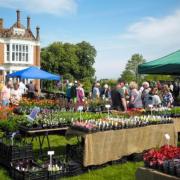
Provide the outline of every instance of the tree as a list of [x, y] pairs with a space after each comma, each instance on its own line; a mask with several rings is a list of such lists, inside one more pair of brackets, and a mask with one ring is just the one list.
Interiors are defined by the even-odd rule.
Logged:
[[65, 78], [69, 78], [71, 80], [79, 80], [83, 82], [88, 79], [88, 81], [92, 82], [95, 72], [95, 68], [94, 70], [93, 65], [95, 61], [96, 54], [96, 50], [90, 43], [83, 41], [83, 42], [76, 44], [57, 42], [51, 43], [48, 47], [42, 48], [41, 53], [41, 64], [42, 68], [50, 72], [55, 73], [61, 75]]
[[88, 77], [88, 78], [92, 79], [92, 77], [93, 77], [95, 73], [95, 68], [94, 70], [93, 65], [95, 62], [96, 52], [95, 48], [88, 43], [84, 41], [82, 42], [77, 44], [77, 49], [76, 54], [79, 60], [80, 68], [80, 70], [79, 79], [83, 79]]
[[121, 77], [123, 79], [128, 82], [133, 81], [133, 80], [140, 81], [141, 76], [138, 73], [137, 69], [139, 64], [141, 64], [145, 62], [145, 60], [142, 55], [138, 54], [133, 54], [135, 55], [132, 55], [131, 59], [129, 59], [127, 63], [124, 71], [122, 72]]

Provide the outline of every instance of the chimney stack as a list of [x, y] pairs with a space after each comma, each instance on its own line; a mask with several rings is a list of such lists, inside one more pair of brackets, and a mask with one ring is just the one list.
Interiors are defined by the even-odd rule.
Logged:
[[21, 24], [20, 26], [20, 11], [18, 10], [16, 11], [17, 15], [17, 28], [20, 28]]
[[30, 30], [30, 17], [28, 15], [27, 20], [27, 29]]
[[0, 18], [0, 29], [3, 29], [3, 20], [4, 19]]
[[38, 40], [39, 42], [40, 38], [39, 31], [40, 29], [38, 25], [36, 28], [36, 40]]

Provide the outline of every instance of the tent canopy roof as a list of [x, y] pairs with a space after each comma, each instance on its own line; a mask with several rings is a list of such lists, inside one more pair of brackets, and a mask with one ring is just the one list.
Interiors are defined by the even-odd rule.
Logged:
[[53, 80], [60, 80], [60, 76], [56, 75], [50, 73], [40, 69], [36, 67], [33, 66], [13, 73], [7, 75], [7, 77], [18, 77], [24, 79], [38, 79]]
[[176, 75], [180, 75], [180, 50], [177, 51], [161, 58], [145, 63], [138, 66], [138, 72], [141, 74], [163, 74]]

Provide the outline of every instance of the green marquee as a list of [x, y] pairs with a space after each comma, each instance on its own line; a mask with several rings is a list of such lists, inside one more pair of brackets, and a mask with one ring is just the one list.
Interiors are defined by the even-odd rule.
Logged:
[[145, 63], [138, 66], [138, 73], [143, 74], [156, 74], [173, 75], [180, 75], [180, 50], [177, 51], [161, 58]]

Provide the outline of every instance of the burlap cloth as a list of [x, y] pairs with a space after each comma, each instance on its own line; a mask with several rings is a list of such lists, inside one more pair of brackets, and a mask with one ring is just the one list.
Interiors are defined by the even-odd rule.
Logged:
[[138, 170], [136, 172], [136, 180], [180, 180], [180, 178], [166, 174], [162, 173], [152, 169], [141, 167], [143, 168], [138, 168]]
[[129, 155], [133, 153], [140, 153], [151, 148], [160, 147], [166, 143], [164, 136], [165, 133], [167, 133], [171, 136], [170, 143], [172, 145], [177, 145], [177, 135], [175, 127], [175, 124], [160, 124], [158, 125], [153, 125], [144, 127], [127, 129], [117, 130], [106, 131], [89, 134], [87, 134], [69, 129], [67, 132], [67, 135], [79, 135], [84, 137], [85, 143], [84, 150], [83, 165], [85, 166], [96, 165], [100, 165], [110, 161], [116, 160], [121, 158], [121, 157]]
[[180, 132], [180, 118], [174, 118], [173, 122], [174, 120], [174, 124], [176, 132]]

